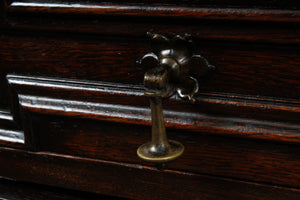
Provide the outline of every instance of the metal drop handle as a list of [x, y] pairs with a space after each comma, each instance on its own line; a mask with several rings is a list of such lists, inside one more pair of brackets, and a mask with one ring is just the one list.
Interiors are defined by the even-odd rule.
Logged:
[[168, 162], [175, 159], [181, 155], [184, 151], [184, 146], [179, 142], [171, 140], [168, 140], [166, 133], [163, 116], [162, 101], [161, 97], [151, 97], [150, 100], [151, 109], [152, 131], [152, 138], [151, 142], [145, 144], [139, 147], [137, 151], [138, 156], [144, 160], [151, 162], [160, 163]]
[[145, 95], [150, 98], [152, 129], [152, 141], [140, 146], [137, 151], [137, 155], [143, 160], [155, 163], [166, 163], [175, 159], [184, 153], [184, 146], [179, 142], [172, 140], [168, 140], [164, 123], [162, 101], [177, 92], [180, 98], [188, 99], [192, 102], [195, 101], [194, 96], [198, 91], [199, 87], [198, 78], [206, 74], [214, 69], [214, 67], [208, 64], [208, 61], [200, 55], [193, 55], [192, 42], [189, 35], [181, 36], [175, 36], [171, 40], [161, 35], [148, 33], [151, 39], [151, 48], [152, 52], [145, 55], [138, 63], [144, 68], [148, 70], [144, 75]]

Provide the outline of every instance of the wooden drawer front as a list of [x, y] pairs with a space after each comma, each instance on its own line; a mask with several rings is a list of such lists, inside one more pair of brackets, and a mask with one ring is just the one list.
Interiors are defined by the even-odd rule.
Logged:
[[[138, 159], [136, 152], [138, 146], [150, 140], [150, 127], [151, 123], [148, 99], [143, 95], [143, 89], [132, 85], [124, 85], [99, 82], [67, 80], [9, 75], [8, 79], [12, 93], [16, 95], [18, 106], [15, 107], [15, 112], [21, 114], [26, 136], [26, 144], [35, 151], [50, 152], [103, 160], [108, 160], [143, 165], [150, 165]], [[240, 118], [229, 117], [225, 115], [214, 113], [208, 109], [209, 113], [197, 112], [196, 103], [189, 109], [188, 104], [175, 99], [171, 99], [165, 102], [165, 119], [169, 137], [181, 141], [187, 147], [183, 156], [169, 165], [169, 169], [198, 173], [211, 174], [231, 178], [241, 178], [247, 180], [264, 182], [289, 186], [298, 187], [300, 182], [297, 178], [299, 174], [299, 133], [300, 127], [296, 124], [275, 123], [271, 121], [262, 121], [258, 119]], [[207, 107], [222, 103], [226, 108], [232, 100], [228, 99], [217, 103], [208, 101]], [[258, 112], [257, 107], [249, 107], [249, 112]], [[240, 106], [236, 105], [230, 109], [236, 109]], [[275, 112], [272, 107], [267, 112]], [[291, 108], [290, 114], [298, 115], [293, 113]]]
[[[211, 133], [203, 132], [196, 132], [185, 130], [177, 130], [171, 128], [167, 129], [169, 138], [182, 142], [185, 147], [185, 152], [180, 158], [173, 162], [169, 163], [168, 169], [190, 172], [201, 174], [207, 174], [229, 178], [258, 182], [263, 182], [271, 184], [279, 184], [284, 186], [299, 187], [300, 183], [299, 175], [300, 171], [299, 164], [299, 151], [300, 149], [298, 145], [282, 144], [275, 145], [269, 141], [252, 140], [212, 135]], [[32, 121], [34, 128], [33, 132], [37, 138], [36, 142], [39, 147], [39, 151], [51, 152], [75, 156], [128, 163], [155, 166], [151, 164], [143, 162], [138, 158], [136, 151], [140, 145], [150, 141], [151, 137], [151, 131], [150, 127], [136, 126], [129, 124], [124, 124], [108, 122], [90, 121], [79, 119], [75, 120], [54, 116], [32, 115]]]
[[[91, 1], [80, 4], [52, 1], [47, 4], [43, 2], [15, 1], [9, 3], [0, 0], [2, 12], [0, 43], [0, 162], [9, 164], [0, 166], [0, 176], [26, 181], [97, 193], [137, 199], [228, 199], [299, 199], [300, 177], [300, 124], [300, 49], [298, 4], [293, 1], [284, 6], [282, 2], [273, 1], [272, 7], [262, 3], [229, 1], [226, 5], [220, 1], [193, 1], [187, 4], [182, 1], [168, 1], [158, 9], [155, 1], [137, 4], [134, 0], [120, 4], [118, 0], [107, 4]], [[149, 38], [145, 35], [148, 31], [161, 34], [171, 38], [178, 34], [191, 34], [195, 44], [195, 53], [204, 56], [216, 69], [212, 76], [201, 79], [195, 103], [191, 104], [175, 95], [163, 102], [164, 118], [168, 137], [184, 144], [186, 150], [180, 158], [170, 163], [166, 170], [158, 170], [155, 165], [143, 161], [138, 158], [136, 151], [139, 146], [150, 140], [151, 124], [151, 113], [149, 107], [149, 100], [144, 94], [143, 78], [146, 70], [135, 62], [150, 52]]]
[[[43, 76], [72, 78], [114, 82], [119, 83], [130, 83], [140, 85], [142, 84], [144, 71], [138, 68], [135, 62], [148, 52], [149, 46], [147, 40], [136, 40], [132, 38], [97, 38], [86, 40], [73, 38], [72, 40], [64, 38], [59, 39], [50, 37], [32, 38], [21, 36], [1, 36], [0, 46], [4, 47], [0, 49], [0, 54], [4, 57], [1, 60], [1, 91], [5, 91], [7, 87], [5, 75], [10, 73], [27, 74]], [[206, 57], [212, 65], [216, 66], [217, 70], [209, 80], [204, 80], [200, 85], [200, 92], [204, 93], [225, 93], [249, 95], [254, 97], [263, 96], [298, 99], [300, 93], [299, 72], [300, 61], [298, 48], [288, 47], [281, 45], [240, 44], [220, 42], [196, 40], [197, 49], [196, 52]], [[8, 95], [3, 95], [0, 99], [1, 107], [7, 107]]]
[[300, 16], [298, 12], [290, 9], [297, 9], [297, 4], [292, 1], [288, 4], [282, 5], [273, 1], [272, 5], [279, 8], [291, 8], [286, 10], [262, 10], [251, 8], [252, 2], [243, 3], [233, 2], [226, 5], [236, 7], [248, 7], [252, 9], [205, 9], [194, 6], [201, 4], [208, 5], [212, 3], [216, 6], [223, 3], [210, 1], [198, 2], [190, 6], [183, 5], [173, 8], [166, 6], [156, 9], [152, 9], [151, 5], [133, 6], [116, 5], [117, 1], [108, 6], [95, 2], [74, 6], [70, 3], [53, 1], [47, 4], [41, 2], [21, 1], [13, 1], [6, 7], [6, 19], [2, 24], [0, 59], [0, 91], [4, 91], [0, 99], [0, 105], [3, 109], [8, 107], [8, 96], [5, 75], [13, 73], [53, 77], [70, 78], [142, 85], [144, 71], [136, 65], [136, 61], [149, 52], [149, 40], [146, 36], [146, 32], [160, 33], [169, 37], [179, 34], [190, 33], [195, 41], [196, 53], [206, 57], [211, 64], [216, 66], [217, 70], [212, 78], [201, 84], [200, 91], [208, 93], [225, 93], [249, 95], [255, 97], [260, 96], [298, 99], [300, 91], [299, 52], [299, 28]]

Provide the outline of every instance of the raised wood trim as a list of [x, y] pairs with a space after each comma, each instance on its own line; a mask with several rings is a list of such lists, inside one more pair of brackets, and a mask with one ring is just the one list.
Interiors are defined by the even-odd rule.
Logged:
[[56, 33], [55, 36], [68, 32], [72, 32], [72, 37], [84, 34], [88, 37], [103, 36], [113, 37], [117, 36], [135, 38], [146, 39], [146, 32], [152, 31], [166, 35], [175, 34], [180, 34], [189, 33], [195, 38], [203, 40], [216, 41], [249, 42], [280, 45], [287, 44], [294, 46], [300, 44], [299, 29], [300, 28], [292, 23], [280, 23], [277, 25], [261, 23], [247, 24], [241, 22], [224, 23], [222, 19], [221, 22], [216, 24], [203, 20], [200, 23], [196, 21], [182, 20], [176, 23], [176, 19], [169, 19], [158, 22], [154, 20], [149, 24], [149, 20], [143, 21], [143, 19], [139, 18], [133, 21], [132, 19], [121, 16], [123, 23], [119, 23], [120, 21], [119, 17], [107, 19], [98, 20], [99, 17], [95, 16], [92, 21], [81, 16], [71, 16], [77, 19], [75, 23], [73, 18], [65, 16], [58, 16], [53, 18], [49, 18], [49, 15], [41, 16], [37, 13], [38, 17], [33, 15], [23, 15], [19, 13], [20, 15], [9, 15], [5, 25], [7, 30], [7, 34], [12, 34], [16, 35], [21, 31], [23, 35], [28, 33], [37, 35], [38, 36]]
[[[172, 111], [168, 110], [164, 110], [164, 115], [166, 127], [189, 130], [239, 136], [271, 140], [275, 140], [300, 143], [300, 126], [296, 125], [270, 122], [264, 122], [256, 120], [225, 117], [211, 116], [204, 114], [181, 112]], [[94, 103], [61, 99], [47, 98], [36, 96], [19, 95], [19, 102], [22, 109], [30, 112], [47, 114], [52, 115], [66, 116], [84, 118], [102, 120], [123, 123], [146, 125], [151, 126], [151, 114], [149, 108], [138, 107], [134, 106], [118, 105], [102, 103]]]
[[0, 129], [0, 140], [3, 140], [8, 142], [19, 143], [24, 144], [24, 135], [22, 131], [16, 131], [10, 130]]
[[227, 20], [250, 21], [259, 21], [282, 22], [300, 22], [300, 12], [292, 10], [270, 10], [256, 9], [214, 8], [185, 7], [175, 6], [156, 6], [146, 5], [148, 6], [140, 5], [104, 4], [60, 3], [55, 3], [47, 2], [43, 3], [37, 2], [31, 2], [13, 1], [9, 7], [9, 11], [20, 12], [18, 11], [27, 12], [49, 13], [70, 14], [70, 13], [77, 14], [86, 14], [116, 16], [128, 16], [151, 17], [181, 18], [182, 19], [200, 19]]
[[[8, 8], [8, 15], [5, 26], [6, 29], [18, 31], [38, 31], [45, 31], [53, 33], [53, 31], [65, 33], [65, 31], [76, 33], [92, 34], [114, 36], [118, 35], [145, 38], [145, 33], [149, 31], [154, 31], [157, 33], [168, 34], [172, 33], [177, 34], [189, 33], [196, 38], [216, 40], [285, 44], [290, 44], [294, 45], [300, 42], [298, 21], [300, 23], [300, 12], [296, 9], [289, 10], [246, 8], [225, 8], [207, 7], [191, 5], [186, 6], [158, 5], [152, 5], [140, 3], [136, 3], [126, 4], [117, 2], [112, 4], [95, 2], [91, 1], [83, 3], [74, 3], [52, 0], [49, 2], [23, 1], [13, 1]], [[196, 1], [201, 4], [202, 1]]]
[[9, 111], [0, 110], [0, 145], [3, 145], [15, 147], [20, 148], [18, 147], [23, 147], [25, 142], [24, 137], [24, 132], [18, 128], [12, 116]]
[[15, 124], [13, 122], [13, 118], [10, 112], [6, 110], [0, 110], [0, 120], [1, 128], [14, 128], [15, 126]]
[[[186, 104], [174, 97], [166, 101], [164, 107], [166, 126], [172, 130], [178, 132], [182, 140], [187, 142], [187, 154], [169, 166], [170, 169], [233, 178], [242, 178], [246, 180], [276, 184], [292, 187], [299, 187], [299, 181], [296, 177], [292, 182], [290, 178], [298, 175], [297, 166], [297, 153], [300, 140], [300, 128], [298, 124], [299, 117], [285, 122], [273, 117], [276, 112], [284, 120], [287, 116], [299, 116], [299, 101], [295, 99], [282, 99], [262, 98], [254, 96], [243, 96], [228, 94], [205, 93], [198, 95], [196, 105]], [[103, 82], [16, 75], [8, 75], [7, 78], [15, 104], [14, 115], [19, 116], [25, 132], [25, 146], [34, 151], [45, 151], [91, 158], [113, 160], [117, 162], [140, 163], [136, 155], [136, 149], [145, 139], [145, 130], [150, 128], [150, 112], [148, 99], [143, 94], [143, 87], [134, 85]], [[127, 131], [121, 132], [122, 127], [131, 127], [132, 130], [143, 129], [138, 139]], [[109, 147], [96, 146], [80, 138], [87, 137], [92, 140], [98, 141], [102, 144], [110, 143]], [[119, 145], [121, 150], [116, 150], [110, 154], [106, 152], [111, 150], [110, 145]], [[235, 116], [243, 111], [246, 116], [250, 113], [254, 113], [251, 118]], [[198, 149], [199, 146], [193, 143], [199, 140], [204, 147]], [[205, 156], [200, 161], [193, 157], [199, 155]], [[102, 138], [100, 134], [104, 134], [105, 141], [96, 137]], [[242, 104], [247, 110], [239, 110]], [[125, 134], [132, 138], [122, 139]], [[54, 142], [57, 138], [60, 138], [60, 142]], [[136, 125], [149, 126], [144, 128]], [[220, 148], [225, 143], [224, 150]], [[200, 107], [204, 103], [204, 110]], [[236, 114], [233, 110], [238, 110]], [[282, 162], [286, 162], [283, 166]]]
[[[207, 97], [199, 95], [196, 102], [199, 106], [186, 104], [183, 102], [174, 98], [167, 101], [164, 107], [165, 119], [167, 127], [214, 133], [225, 135], [234, 135], [238, 136], [271, 140], [300, 143], [300, 127], [298, 123], [300, 112], [299, 100], [280, 99], [256, 98], [254, 102], [248, 101], [252, 98], [234, 95], [227, 94], [225, 99], [220, 99], [220, 95], [212, 98], [213, 94], [206, 95]], [[111, 121], [116, 121], [124, 123], [147, 125], [151, 125], [148, 99], [143, 94], [143, 88], [131, 85], [84, 81], [79, 81], [64, 79], [18, 76], [16, 75], [8, 75], [7, 77], [10, 87], [14, 89], [23, 112], [31, 112], [75, 117]], [[248, 116], [248, 118], [242, 118], [238, 117], [243, 109], [245, 108], [243, 115]], [[278, 120], [286, 120], [286, 117], [290, 122], [278, 122]], [[203, 104], [205, 108], [197, 108]], [[129, 103], [134, 101], [134, 105]], [[255, 113], [252, 117], [250, 113]], [[236, 113], [233, 111], [240, 110]]]

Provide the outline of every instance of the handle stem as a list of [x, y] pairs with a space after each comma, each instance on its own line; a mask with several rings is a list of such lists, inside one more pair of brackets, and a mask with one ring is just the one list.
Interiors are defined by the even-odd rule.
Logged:
[[161, 146], [169, 147], [169, 143], [167, 138], [166, 131], [164, 123], [163, 111], [162, 104], [162, 98], [160, 97], [151, 97], [150, 100], [151, 111], [152, 129], [152, 144], [158, 144]]
[[184, 150], [184, 146], [180, 143], [176, 141], [170, 140], [167, 139], [166, 131], [164, 121], [163, 114], [162, 101], [162, 97], [150, 97], [151, 114], [152, 126], [152, 138], [151, 142], [144, 144], [138, 148], [137, 152], [138, 156], [144, 160], [151, 162], [160, 163], [157, 168], [164, 169], [167, 165], [161, 163], [165, 163], [175, 159], [182, 154]]

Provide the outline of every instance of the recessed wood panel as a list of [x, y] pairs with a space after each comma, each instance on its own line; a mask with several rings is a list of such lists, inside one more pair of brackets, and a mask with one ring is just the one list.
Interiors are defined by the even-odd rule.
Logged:
[[[250, 140], [246, 138], [225, 137], [203, 132], [199, 132], [184, 130], [167, 129], [168, 137], [181, 142], [185, 145], [185, 152], [179, 159], [169, 164], [168, 168], [183, 171], [187, 171], [204, 174], [208, 174], [231, 178], [243, 179], [258, 182], [263, 182], [288, 186], [299, 187], [300, 185], [299, 175], [300, 171], [299, 154], [300, 149], [299, 145], [285, 144], [275, 144], [269, 141], [255, 140]], [[48, 115], [33, 115], [33, 133], [36, 138], [36, 142], [39, 147], [39, 151], [54, 152], [60, 154], [65, 154], [69, 155], [137, 164], [149, 164], [141, 161], [138, 157], [136, 153], [137, 148], [151, 139], [151, 126], [139, 126], [131, 124], [114, 123], [72, 118], [60, 117]]]

